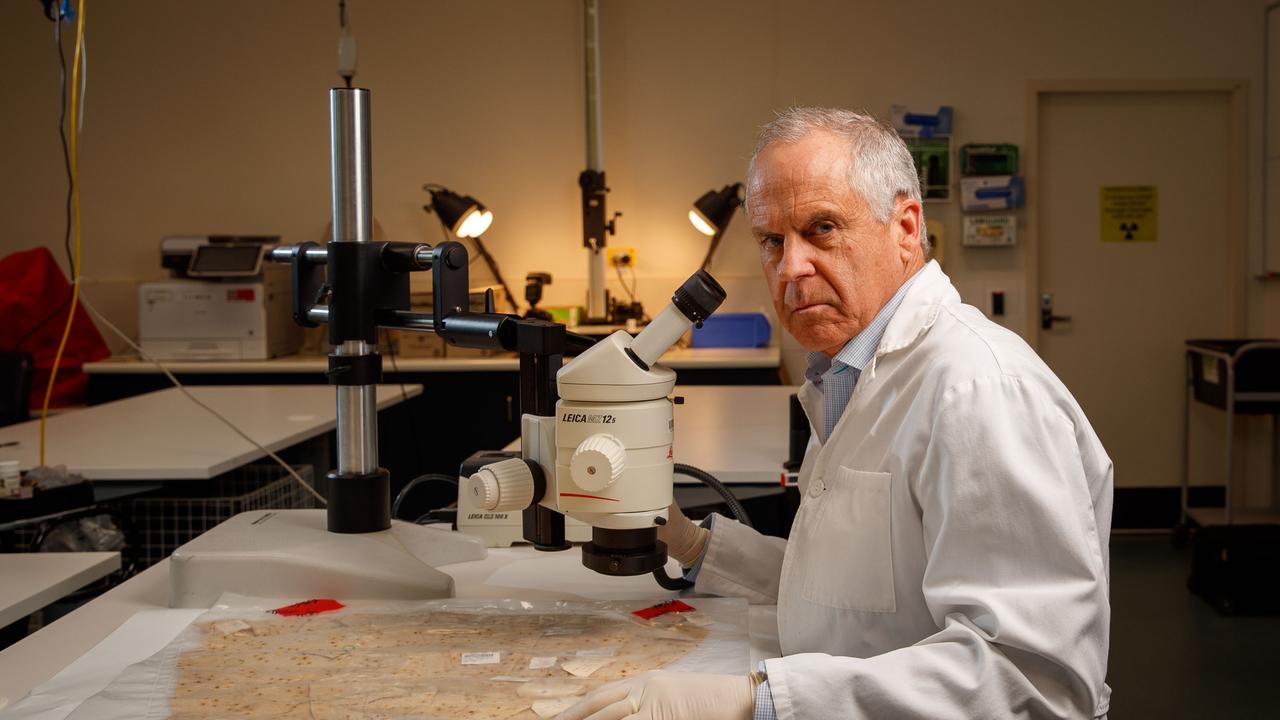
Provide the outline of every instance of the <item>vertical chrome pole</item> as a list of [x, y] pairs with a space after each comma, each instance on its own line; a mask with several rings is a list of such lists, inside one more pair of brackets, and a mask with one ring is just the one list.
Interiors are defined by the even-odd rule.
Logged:
[[[586, 161], [587, 169], [599, 172], [603, 170], [601, 122], [599, 33], [597, 0], [584, 0], [584, 52]], [[605, 252], [602, 247], [589, 249], [587, 315], [591, 319], [602, 319], [607, 315], [605, 284]], [[602, 246], [606, 239], [601, 236], [600, 241]]]
[[[369, 119], [369, 90], [356, 88], [335, 88], [330, 90], [333, 238], [334, 242], [368, 242], [372, 240], [371, 169]], [[337, 390], [337, 438], [338, 472], [345, 474], [368, 474], [378, 470], [376, 389], [373, 385], [339, 386]], [[370, 355], [373, 350], [366, 341], [345, 341], [334, 350], [337, 355], [348, 356]]]

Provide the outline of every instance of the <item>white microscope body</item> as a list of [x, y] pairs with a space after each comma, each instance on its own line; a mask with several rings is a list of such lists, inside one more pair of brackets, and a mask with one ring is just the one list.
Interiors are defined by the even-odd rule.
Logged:
[[666, 564], [665, 546], [656, 539], [656, 526], [665, 523], [673, 492], [673, 413], [670, 395], [677, 379], [674, 371], [654, 363], [696, 322], [701, 322], [723, 301], [724, 292], [710, 275], [701, 270], [678, 290], [672, 302], [635, 338], [620, 330], [582, 353], [557, 372], [558, 401], [555, 418], [526, 415], [522, 418], [522, 457], [486, 466], [466, 480], [463, 490], [476, 505], [487, 510], [522, 510], [534, 502], [592, 526], [592, 542], [584, 546], [584, 565], [603, 573], [632, 575], [647, 572]]

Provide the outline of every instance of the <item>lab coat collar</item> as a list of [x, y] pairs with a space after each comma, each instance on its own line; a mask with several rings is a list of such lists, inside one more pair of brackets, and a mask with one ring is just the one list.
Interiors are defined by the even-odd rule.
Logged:
[[[944, 302], [959, 302], [959, 296], [949, 280], [936, 261], [930, 261], [919, 271], [897, 310], [890, 320], [881, 339], [874, 358], [864, 372], [874, 377], [876, 364], [880, 357], [910, 346], [932, 327]], [[823, 393], [812, 381], [806, 381], [797, 395], [816, 438], [814, 418], [823, 418]]]
[[[919, 273], [914, 283], [905, 296], [900, 307], [890, 320], [876, 352], [876, 359], [912, 345], [932, 327], [944, 302], [959, 302], [959, 296], [948, 277], [941, 269], [937, 262], [930, 260]], [[874, 372], [874, 360], [870, 369]]]

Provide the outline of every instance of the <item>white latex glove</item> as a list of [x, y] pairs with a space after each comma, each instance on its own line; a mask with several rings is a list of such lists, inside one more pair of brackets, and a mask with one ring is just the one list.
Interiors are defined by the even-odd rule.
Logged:
[[602, 686], [584, 697], [580, 702], [559, 715], [555, 720], [751, 720], [755, 707], [753, 686], [748, 676], [696, 673], [654, 672]]
[[676, 559], [683, 566], [688, 567], [693, 565], [701, 555], [709, 537], [709, 531], [693, 523], [685, 516], [677, 505], [673, 503], [669, 506], [667, 523], [657, 527], [658, 540], [666, 543], [668, 556]]

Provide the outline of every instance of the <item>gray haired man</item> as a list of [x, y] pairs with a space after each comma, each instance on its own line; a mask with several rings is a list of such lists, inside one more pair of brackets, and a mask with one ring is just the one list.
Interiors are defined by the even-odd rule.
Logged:
[[962, 302], [948, 278], [928, 256], [919, 183], [907, 149], [893, 130], [866, 116], [840, 110], [801, 108], [785, 112], [764, 128], [748, 172], [747, 209], [775, 309], [784, 327], [811, 355], [801, 398], [815, 435], [798, 478], [802, 501], [788, 539], [767, 537], [717, 515], [697, 527], [674, 508], [661, 536], [700, 591], [777, 604], [781, 658], [767, 660], [750, 676], [656, 673], [602, 687], [562, 715], [566, 720], [904, 718], [1101, 717], [1107, 714], [1110, 690], [1105, 683], [1109, 628], [1108, 549], [1113, 466], [1073, 396], [1023, 341]]

